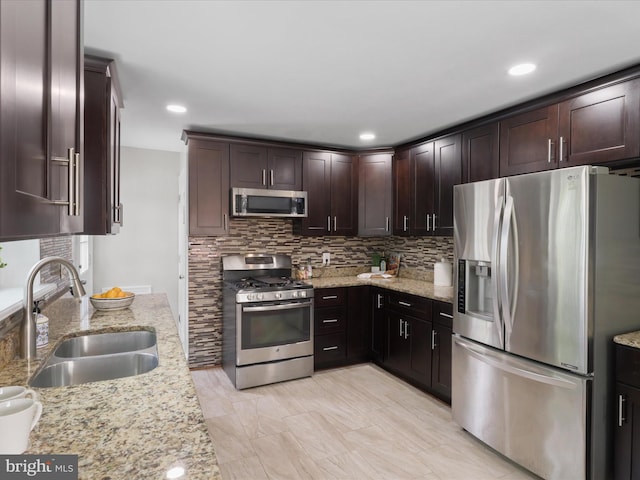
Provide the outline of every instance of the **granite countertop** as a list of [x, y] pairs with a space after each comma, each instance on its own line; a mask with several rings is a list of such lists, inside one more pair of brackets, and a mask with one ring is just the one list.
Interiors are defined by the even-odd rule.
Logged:
[[627, 333], [616, 335], [613, 340], [616, 343], [627, 346], [640, 349], [640, 331], [635, 331]]
[[42, 417], [30, 437], [30, 446], [25, 454], [78, 454], [79, 479], [165, 479], [167, 471], [178, 466], [186, 471], [180, 479], [220, 479], [220, 471], [166, 296], [162, 294], [137, 295], [130, 308], [109, 313], [95, 311], [86, 296], [79, 300], [64, 297], [54, 302], [42, 312], [50, 318], [50, 345], [38, 350], [38, 358], [29, 362], [18, 358], [0, 370], [0, 385], [25, 385], [43, 359], [62, 339], [80, 334], [86, 330], [119, 331], [138, 326], [155, 327], [158, 342], [159, 366], [150, 372], [136, 376], [57, 388], [36, 388], [44, 407]]
[[339, 287], [346, 287], [362, 285], [370, 285], [409, 294], [415, 295], [445, 302], [452, 303], [453, 299], [453, 287], [434, 286], [433, 282], [402, 277], [386, 279], [360, 279], [354, 275], [349, 276], [334, 276], [315, 278], [308, 280], [316, 289]]

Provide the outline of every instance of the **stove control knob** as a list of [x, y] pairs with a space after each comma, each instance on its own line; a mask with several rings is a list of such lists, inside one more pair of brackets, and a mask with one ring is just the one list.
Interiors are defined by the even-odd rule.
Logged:
[[292, 298], [295, 298], [299, 296], [299, 292], [297, 291], [292, 291], [291, 294]]
[[281, 299], [282, 297], [282, 293], [280, 292], [276, 292], [275, 294], [275, 298], [277, 299]]
[[254, 299], [254, 294], [247, 294], [247, 298], [246, 296], [247, 300], [249, 300], [250, 301]]
[[297, 292], [299, 293], [299, 297], [306, 297], [306, 291], [302, 290], [303, 291]]
[[263, 300], [263, 294], [261, 293], [257, 293], [256, 295], [256, 299], [259, 300]]

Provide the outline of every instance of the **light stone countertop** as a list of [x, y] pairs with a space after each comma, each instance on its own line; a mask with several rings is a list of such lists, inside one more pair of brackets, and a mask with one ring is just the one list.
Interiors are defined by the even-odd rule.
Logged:
[[388, 279], [360, 279], [354, 276], [332, 276], [317, 278], [313, 278], [307, 281], [311, 283], [316, 289], [339, 287], [346, 287], [362, 285], [370, 285], [409, 294], [420, 296], [449, 303], [453, 303], [453, 286], [447, 287], [435, 286], [432, 282], [401, 277]]
[[616, 335], [613, 340], [616, 343], [627, 346], [640, 349], [640, 331], [628, 332], [630, 333]]
[[16, 359], [0, 370], [0, 386], [25, 385], [42, 360], [61, 339], [80, 334], [86, 330], [119, 331], [138, 326], [155, 327], [157, 336], [159, 357], [159, 366], [147, 373], [131, 377], [56, 388], [36, 388], [44, 407], [42, 417], [30, 437], [30, 446], [25, 454], [78, 454], [79, 479], [165, 479], [168, 469], [181, 466], [186, 471], [181, 480], [221, 479], [218, 464], [166, 296], [162, 294], [137, 295], [130, 308], [109, 313], [95, 311], [86, 296], [80, 300], [64, 297], [54, 302], [42, 312], [50, 318], [50, 346], [38, 350], [38, 359], [31, 361]]

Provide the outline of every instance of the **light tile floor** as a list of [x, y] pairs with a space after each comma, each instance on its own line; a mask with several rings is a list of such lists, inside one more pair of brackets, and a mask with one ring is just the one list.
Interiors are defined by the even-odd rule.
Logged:
[[240, 391], [235, 389], [221, 368], [191, 371], [209, 431], [215, 447], [223, 480], [240, 479], [343, 479], [347, 480], [380, 479], [483, 480], [487, 479], [520, 480], [537, 478], [497, 454], [470, 436], [452, 421], [449, 406], [398, 379], [371, 363], [351, 367], [317, 372], [312, 377]]

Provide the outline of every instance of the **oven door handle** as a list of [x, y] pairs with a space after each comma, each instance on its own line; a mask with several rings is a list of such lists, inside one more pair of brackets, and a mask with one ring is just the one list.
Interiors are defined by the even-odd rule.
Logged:
[[299, 302], [283, 304], [263, 306], [251, 307], [247, 307], [243, 306], [242, 311], [245, 312], [256, 312], [267, 311], [280, 310], [302, 308], [309, 307], [312, 305], [312, 301], [308, 301], [304, 302]]

